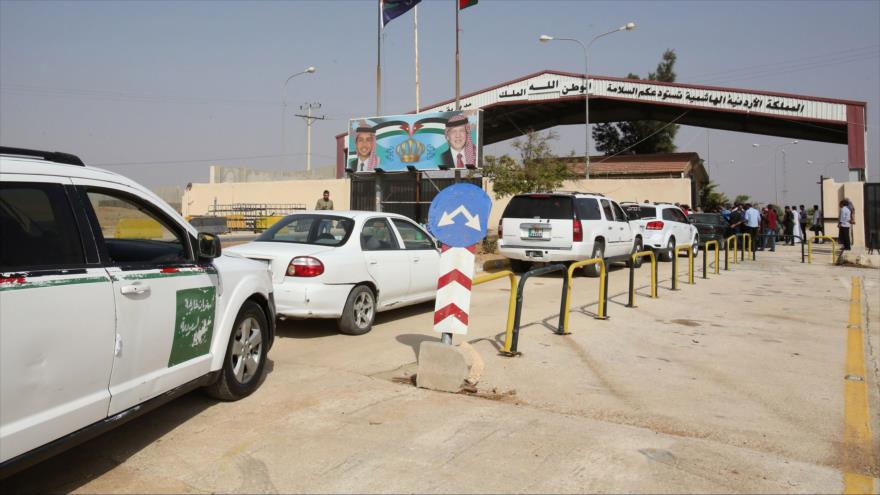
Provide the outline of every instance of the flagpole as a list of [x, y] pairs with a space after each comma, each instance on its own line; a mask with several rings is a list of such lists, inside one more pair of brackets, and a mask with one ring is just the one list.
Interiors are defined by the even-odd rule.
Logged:
[[418, 26], [418, 4], [414, 8], [414, 33], [415, 55], [415, 97], [416, 113], [420, 113], [420, 98], [419, 75], [419, 49]]
[[455, 2], [456, 14], [455, 38], [456, 42], [455, 65], [455, 107], [457, 111], [461, 110], [460, 101], [460, 61], [459, 38], [459, 24], [460, 0], [452, 0]]
[[377, 45], [377, 55], [376, 78], [376, 117], [381, 114], [380, 106], [381, 98], [381, 41], [382, 19], [382, 0], [379, 0], [378, 4]]

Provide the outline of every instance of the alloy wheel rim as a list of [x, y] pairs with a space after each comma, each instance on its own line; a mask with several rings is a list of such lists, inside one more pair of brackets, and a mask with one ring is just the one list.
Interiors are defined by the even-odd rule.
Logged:
[[231, 359], [233, 375], [238, 383], [243, 384], [247, 383], [255, 377], [262, 358], [262, 334], [259, 323], [254, 317], [248, 317], [242, 321], [236, 329], [232, 346]]
[[353, 308], [353, 313], [356, 326], [362, 329], [367, 327], [372, 320], [374, 309], [372, 294], [368, 291], [363, 291], [356, 297]]

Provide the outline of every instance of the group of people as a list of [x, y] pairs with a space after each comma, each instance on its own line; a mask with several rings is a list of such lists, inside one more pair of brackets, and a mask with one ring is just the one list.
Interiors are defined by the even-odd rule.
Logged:
[[[760, 210], [748, 203], [735, 203], [733, 207], [725, 206], [717, 209], [729, 225], [727, 235], [751, 234], [752, 239], [761, 239], [753, 244], [753, 249], [775, 251], [776, 237], [780, 236], [786, 245], [795, 245], [795, 240], [805, 241], [808, 228], [817, 236], [824, 235], [824, 222], [821, 210], [818, 205], [813, 205], [812, 212], [808, 212], [804, 205], [785, 206], [780, 219], [778, 207], [769, 204]], [[851, 250], [850, 228], [853, 222], [853, 204], [846, 199], [840, 202], [839, 226], [839, 240], [844, 250]], [[820, 239], [821, 244], [825, 239]]]

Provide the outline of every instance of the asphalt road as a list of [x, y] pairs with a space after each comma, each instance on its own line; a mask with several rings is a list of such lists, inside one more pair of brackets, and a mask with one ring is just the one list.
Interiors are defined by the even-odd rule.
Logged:
[[[235, 403], [216, 403], [200, 393], [190, 394], [116, 430], [2, 482], [2, 491], [107, 493], [275, 492], [506, 492], [707, 492], [840, 493], [867, 480], [878, 491], [878, 379], [880, 375], [880, 271], [831, 266], [821, 255], [810, 265], [800, 263], [799, 249], [782, 247], [776, 255], [759, 253], [757, 261], [731, 265], [731, 270], [689, 286], [682, 275], [679, 291], [670, 291], [669, 263], [661, 263], [659, 299], [647, 298], [648, 268], [637, 271], [637, 308], [626, 308], [627, 270], [615, 269], [610, 277], [609, 321], [596, 320], [597, 279], [575, 278], [568, 336], [555, 335], [562, 278], [553, 275], [531, 279], [525, 288], [519, 358], [500, 357], [509, 291], [506, 279], [474, 287], [469, 338], [487, 364], [476, 393], [450, 394], [418, 389], [410, 384], [420, 342], [440, 339], [431, 331], [433, 304], [425, 304], [380, 314], [372, 333], [357, 337], [338, 335], [331, 321], [288, 321], [281, 324], [265, 383], [251, 398]], [[852, 334], [862, 340], [867, 408], [862, 412], [848, 400], [848, 371], [859, 353], [852, 350]], [[872, 429], [867, 439], [851, 433], [860, 420]], [[850, 312], [854, 283], [860, 286], [855, 313]]]

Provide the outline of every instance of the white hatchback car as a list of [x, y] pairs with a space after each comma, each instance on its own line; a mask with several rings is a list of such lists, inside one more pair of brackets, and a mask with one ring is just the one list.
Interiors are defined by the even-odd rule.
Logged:
[[284, 217], [252, 242], [232, 247], [227, 250], [268, 264], [273, 275], [278, 316], [282, 318], [337, 318], [340, 332], [355, 335], [366, 333], [371, 329], [376, 312], [432, 300], [436, 294], [439, 259], [439, 250], [433, 238], [411, 220], [399, 214], [361, 211], [309, 211]]
[[267, 354], [274, 338], [274, 306], [271, 280], [264, 265], [240, 257], [220, 256], [219, 238], [198, 232], [151, 191], [118, 174], [84, 166], [79, 158], [69, 154], [0, 147], [0, 407], [0, 478], [133, 418], [196, 387], [205, 386], [217, 399], [234, 400], [250, 395], [261, 383]]

